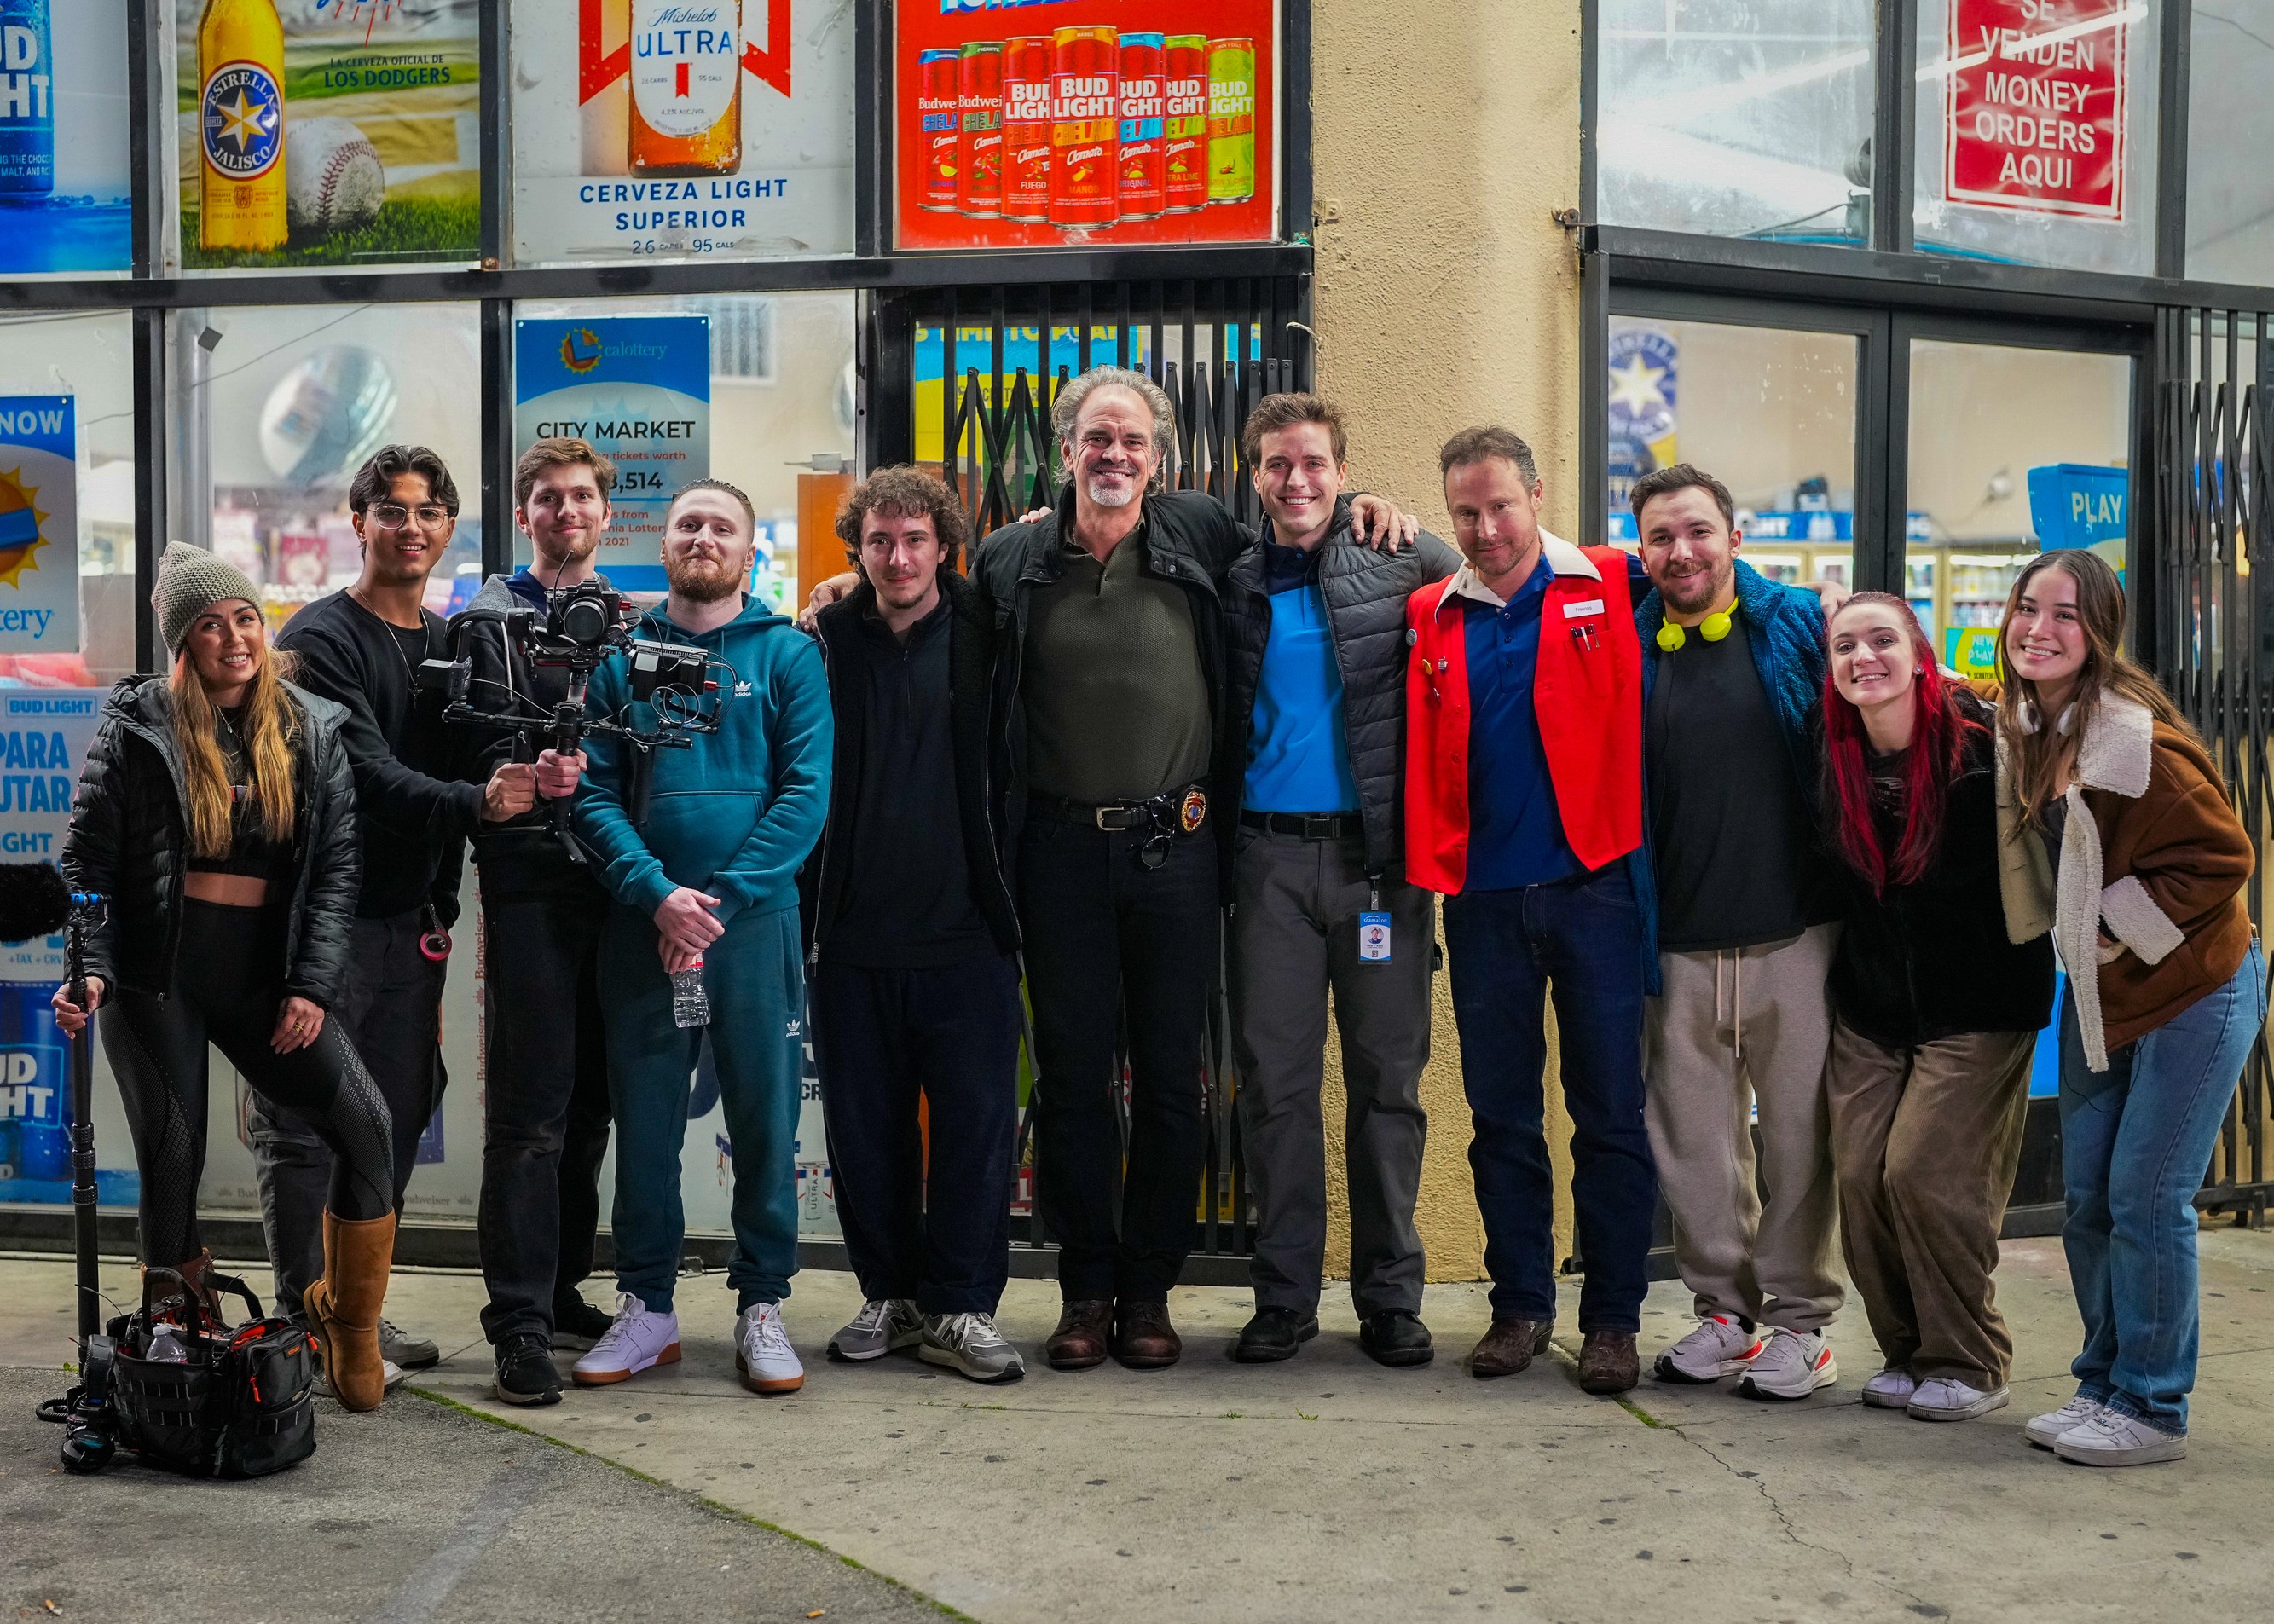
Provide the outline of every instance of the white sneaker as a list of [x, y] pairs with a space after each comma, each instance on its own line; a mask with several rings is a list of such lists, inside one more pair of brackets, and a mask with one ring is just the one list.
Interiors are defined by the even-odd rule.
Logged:
[[2105, 1409], [2105, 1402], [2079, 1394], [2057, 1410], [2037, 1416], [2025, 1425], [2025, 1435], [2030, 1443], [2051, 1450], [2061, 1435], [2097, 1417]]
[[1697, 1327], [1660, 1353], [1654, 1363], [1653, 1374], [1660, 1380], [1680, 1384], [1704, 1385], [1745, 1372], [1765, 1346], [1765, 1339], [1739, 1317], [1718, 1313], [1706, 1316]]
[[1773, 1327], [1736, 1390], [1740, 1395], [1757, 1399], [1798, 1400], [1837, 1380], [1837, 1366], [1828, 1340], [1823, 1333], [1799, 1333], [1782, 1327]]
[[1000, 1335], [990, 1316], [970, 1312], [927, 1317], [923, 1323], [919, 1357], [922, 1361], [952, 1368], [975, 1382], [1004, 1382], [1020, 1380], [1025, 1373], [1023, 1360], [1014, 1346]]
[[923, 1338], [923, 1318], [911, 1299], [870, 1299], [857, 1314], [831, 1339], [825, 1352], [832, 1358], [861, 1363], [917, 1345]]
[[579, 1357], [572, 1368], [572, 1380], [579, 1386], [612, 1385], [662, 1363], [677, 1363], [681, 1357], [676, 1313], [651, 1312], [637, 1296], [620, 1293], [617, 1312], [610, 1326], [590, 1351]]
[[1870, 1407], [1894, 1410], [1906, 1410], [1921, 1385], [1907, 1368], [1887, 1367], [1869, 1379], [1861, 1390], [1862, 1403]]
[[1969, 1420], [2005, 1406], [2010, 1402], [2008, 1389], [2003, 1386], [1986, 1393], [1955, 1378], [1931, 1378], [1921, 1383], [1906, 1410], [1911, 1418], [1931, 1422], [1954, 1422]]
[[746, 1389], [771, 1396], [797, 1391], [805, 1379], [802, 1365], [790, 1342], [782, 1322], [779, 1303], [753, 1304], [738, 1320], [736, 1330], [736, 1365]]
[[2052, 1447], [2061, 1458], [2083, 1464], [2105, 1467], [2129, 1466], [2183, 1459], [2187, 1452], [2187, 1435], [2168, 1433], [2137, 1418], [2105, 1407], [2098, 1416], [2062, 1433]]

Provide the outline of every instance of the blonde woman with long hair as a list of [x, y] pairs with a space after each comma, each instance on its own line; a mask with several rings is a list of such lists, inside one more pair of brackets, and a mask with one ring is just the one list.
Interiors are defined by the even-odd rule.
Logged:
[[111, 693], [82, 773], [61, 867], [72, 885], [109, 898], [108, 920], [89, 943], [86, 1008], [56, 992], [57, 1025], [75, 1034], [94, 1011], [128, 1113], [141, 1177], [140, 1243], [146, 1265], [177, 1269], [210, 1310], [211, 1254], [200, 1243], [196, 1203], [206, 1146], [208, 1043], [219, 1047], [262, 1100], [305, 1119], [335, 1152], [325, 1227], [326, 1274], [304, 1298], [334, 1393], [348, 1409], [375, 1408], [384, 1391], [376, 1328], [391, 1261], [395, 1220], [388, 1112], [341, 1028], [326, 1013], [342, 995], [360, 868], [342, 707], [292, 686], [282, 655], [271, 650], [253, 583], [211, 553], [176, 545], [161, 558], [154, 605], [173, 662], [169, 674], [125, 680]]
[[2266, 1023], [2265, 961], [2241, 896], [2255, 853], [2205, 746], [2150, 674], [2122, 653], [2126, 602], [2115, 572], [2091, 553], [2061, 550], [2034, 559], [2013, 586], [1999, 635], [2007, 680], [1999, 710], [2001, 881], [2011, 929], [2022, 940], [2050, 929], [2070, 979], [2060, 1027], [2060, 1109], [2067, 1215], [2062, 1236], [2085, 1334], [2071, 1402], [2027, 1425], [2030, 1440], [2075, 1462], [2120, 1467], [2183, 1457], [2198, 1342], [2196, 1217], [2192, 1205], [2248, 1051]]

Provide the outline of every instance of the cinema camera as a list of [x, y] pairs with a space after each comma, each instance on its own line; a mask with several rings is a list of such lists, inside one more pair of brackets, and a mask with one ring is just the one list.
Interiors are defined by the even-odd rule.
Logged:
[[[705, 702], [719, 687], [710, 675], [712, 655], [702, 648], [634, 636], [636, 613], [614, 591], [591, 580], [548, 593], [544, 613], [520, 605], [503, 616], [504, 636], [531, 666], [567, 671], [568, 695], [548, 712], [516, 689], [507, 688], [512, 709], [486, 711], [467, 701], [474, 679], [469, 657], [425, 661], [418, 672], [420, 688], [446, 696], [445, 722], [516, 735], [533, 754], [548, 747], [565, 756], [580, 752], [585, 736], [595, 734], [619, 739], [630, 749], [627, 808], [635, 823], [645, 821], [654, 750], [690, 748], [695, 735], [717, 732], [721, 718], [717, 704]], [[627, 661], [630, 700], [649, 704], [656, 725], [643, 731], [619, 716], [593, 716], [586, 704], [590, 678], [609, 658]], [[549, 828], [576, 863], [585, 860], [569, 829], [570, 802], [563, 798], [548, 801]]]

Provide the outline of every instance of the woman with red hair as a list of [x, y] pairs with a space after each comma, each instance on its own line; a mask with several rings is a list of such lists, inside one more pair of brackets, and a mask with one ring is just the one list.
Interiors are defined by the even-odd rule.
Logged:
[[1831, 617], [1823, 720], [1823, 819], [1848, 893], [1845, 929], [1830, 977], [1836, 1021], [1826, 1079], [1845, 1258], [1886, 1364], [1863, 1388], [1864, 1402], [1931, 1421], [1967, 1420], [2007, 1404], [2012, 1342], [1992, 1292], [1999, 1230], [2021, 1149], [2036, 1035], [2051, 1017], [2054, 963], [2045, 941], [2013, 942], [1999, 896], [1994, 711], [1969, 690], [1944, 678], [1909, 605], [1889, 594], [1855, 594]]

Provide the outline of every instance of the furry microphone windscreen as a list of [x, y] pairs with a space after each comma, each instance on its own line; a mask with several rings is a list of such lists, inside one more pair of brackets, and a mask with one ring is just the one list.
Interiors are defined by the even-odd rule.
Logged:
[[17, 943], [52, 935], [64, 928], [70, 914], [70, 892], [58, 868], [48, 863], [0, 863], [0, 941]]

